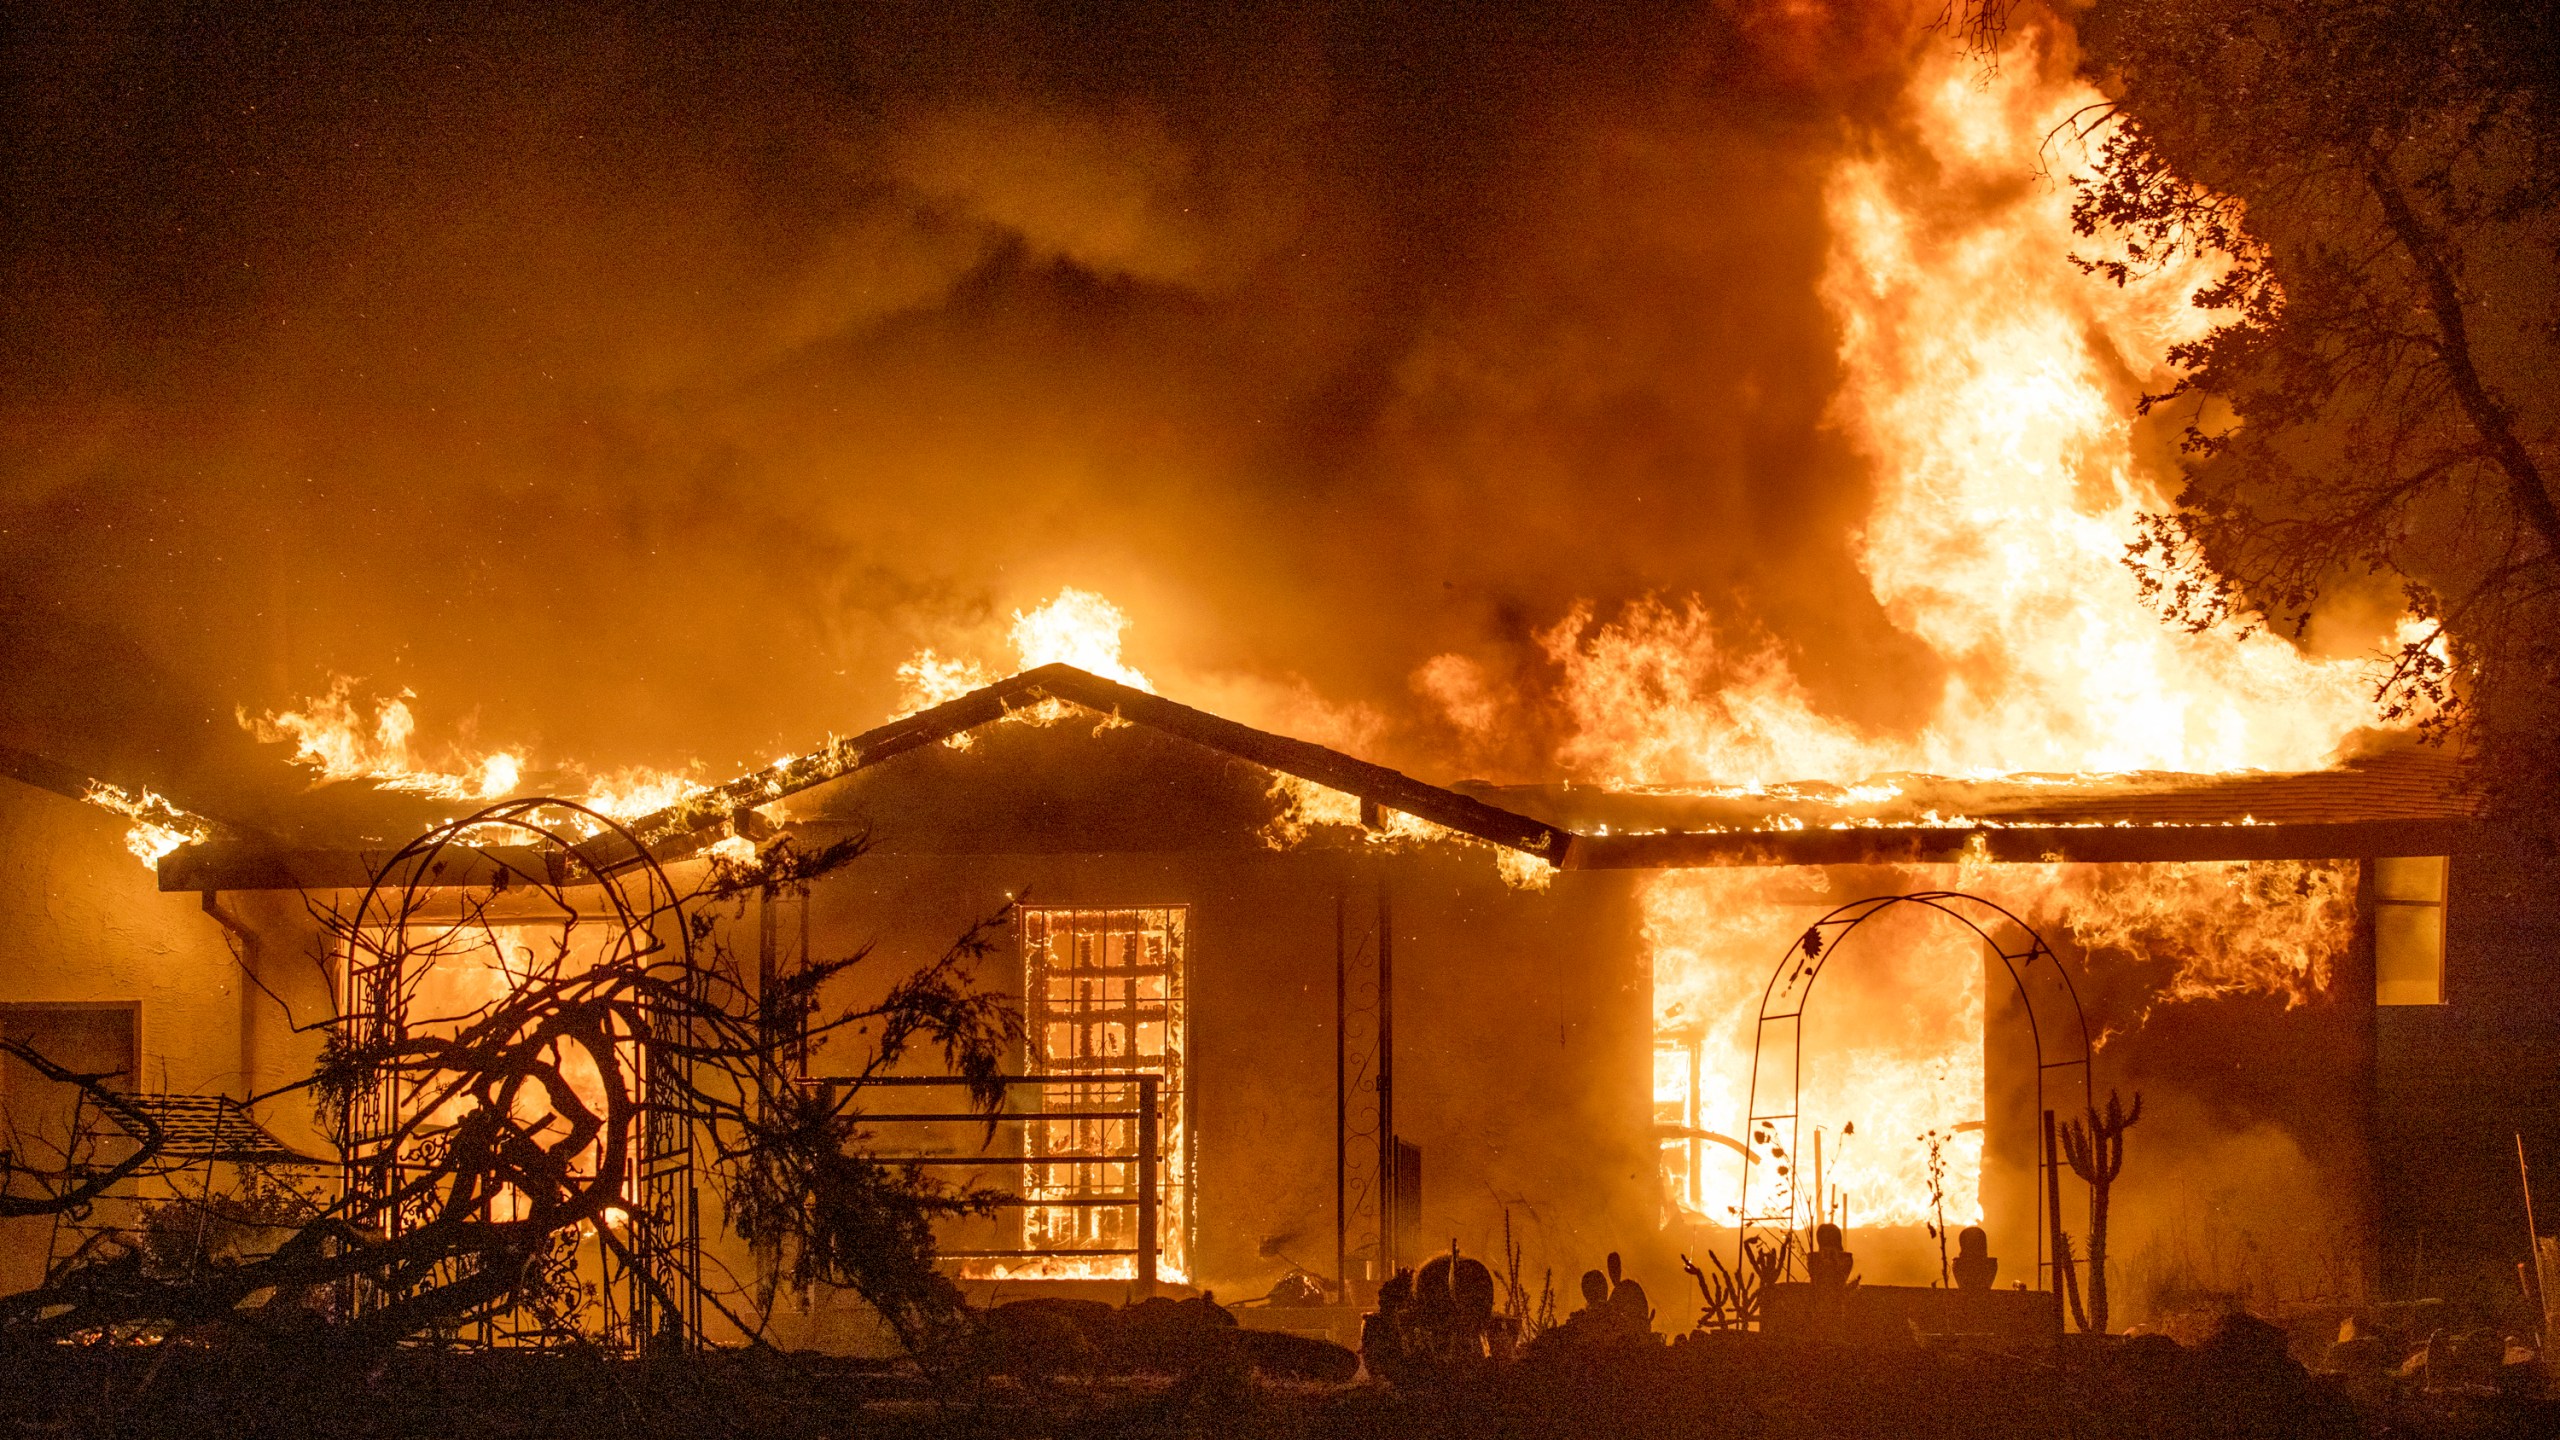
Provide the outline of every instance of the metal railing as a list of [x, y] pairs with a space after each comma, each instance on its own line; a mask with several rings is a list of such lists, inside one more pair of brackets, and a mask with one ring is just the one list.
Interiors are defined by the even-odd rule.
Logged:
[[[860, 1118], [867, 1124], [999, 1123], [1098, 1120], [1136, 1121], [1136, 1149], [1125, 1153], [1055, 1153], [1010, 1155], [918, 1153], [879, 1153], [869, 1157], [880, 1164], [965, 1167], [1134, 1162], [1137, 1171], [1134, 1196], [1006, 1197], [994, 1203], [1003, 1208], [1133, 1208], [1135, 1245], [1095, 1248], [942, 1249], [940, 1256], [956, 1259], [1016, 1259], [1134, 1257], [1138, 1293], [1142, 1297], [1154, 1294], [1158, 1261], [1160, 1131], [1158, 1122], [1161, 1076], [1139, 1072], [1079, 1072], [1068, 1074], [996, 1076], [992, 1080], [1005, 1087], [1135, 1085], [1139, 1096], [1134, 1109], [953, 1111], [866, 1113]], [[970, 1081], [948, 1076], [891, 1076], [862, 1079], [812, 1077], [802, 1083], [834, 1089], [858, 1084], [864, 1087], [963, 1087]]]

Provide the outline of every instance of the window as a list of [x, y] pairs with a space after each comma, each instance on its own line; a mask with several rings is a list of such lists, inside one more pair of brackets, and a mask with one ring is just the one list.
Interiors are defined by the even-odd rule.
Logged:
[[1661, 1175], [1673, 1204], [1701, 1213], [1705, 1208], [1699, 1135], [1702, 1129], [1699, 1100], [1700, 1043], [1697, 1034], [1667, 1035], [1657, 1033], [1654, 1044], [1654, 1119], [1660, 1146]]
[[[1158, 1275], [1187, 1280], [1189, 1232], [1184, 998], [1187, 906], [1129, 909], [1024, 908], [1020, 920], [1025, 962], [1027, 1071], [1036, 1075], [1158, 1076]], [[1136, 1199], [1136, 1131], [1127, 1119], [1077, 1118], [1028, 1125], [1026, 1199]], [[1134, 1248], [1135, 1206], [1059, 1205], [1024, 1210], [1025, 1247], [1062, 1250]], [[1043, 1111], [1082, 1114], [1137, 1108], [1139, 1085], [1117, 1078], [1092, 1083], [1038, 1087], [1036, 1102]], [[1135, 1257], [1113, 1256], [1075, 1270], [1100, 1278], [1134, 1278]]]
[[[106, 1089], [133, 1091], [140, 1070], [139, 1005], [135, 1002], [0, 1002], [0, 1036], [28, 1047], [56, 1065], [75, 1073], [108, 1075]], [[0, 1143], [23, 1163], [46, 1168], [68, 1159], [76, 1136], [97, 1133], [99, 1118], [78, 1087], [47, 1078], [13, 1054], [0, 1053], [0, 1117], [6, 1117]]]
[[2444, 1002], [2444, 960], [2448, 857], [2385, 857], [2374, 861], [2374, 898], [2376, 997], [2379, 1005], [2436, 1005]]

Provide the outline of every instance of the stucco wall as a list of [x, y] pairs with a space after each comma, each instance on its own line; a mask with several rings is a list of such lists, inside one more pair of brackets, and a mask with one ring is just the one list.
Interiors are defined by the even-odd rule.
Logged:
[[[316, 1040], [295, 1034], [275, 1004], [250, 988], [225, 933], [194, 895], [160, 893], [154, 875], [123, 846], [124, 823], [101, 810], [14, 782], [0, 781], [0, 1001], [139, 1002], [140, 1089], [239, 1097], [274, 1085], [306, 1061]], [[293, 1000], [305, 1019], [325, 1014], [326, 999], [308, 965], [298, 963], [309, 927], [296, 903], [277, 896], [228, 897], [229, 908], [261, 929], [261, 977]], [[52, 1227], [42, 1219], [0, 1223], [0, 1284], [15, 1288], [32, 1281]], [[288, 1101], [262, 1111], [289, 1141], [309, 1137], [308, 1106]]]
[[[1193, 1128], [1194, 1282], [1230, 1300], [1262, 1295], [1296, 1262], [1327, 1276], [1335, 1272], [1335, 977], [1337, 901], [1344, 920], [1356, 989], [1370, 981], [1381, 884], [1391, 887], [1395, 936], [1397, 1131], [1423, 1151], [1423, 1199], [1415, 1243], [1499, 1258], [1506, 1209], [1528, 1254], [1531, 1284], [1549, 1263], [1567, 1280], [1614, 1248], [1647, 1255], [1660, 1222], [1647, 1090], [1649, 997], [1624, 877], [1573, 874], [1534, 894], [1506, 887], [1486, 852], [1437, 844], [1401, 853], [1337, 851], [935, 855], [873, 854], [820, 884], [810, 902], [811, 949], [824, 956], [871, 944], [870, 985], [883, 984], [937, 954], [963, 927], [1017, 895], [1042, 906], [1113, 907], [1180, 904], [1189, 907], [1189, 1119]], [[1372, 1127], [1371, 1003], [1354, 996], [1352, 1125]], [[1374, 1205], [1358, 1193], [1374, 1170], [1375, 1139], [1351, 1139], [1353, 1275], [1375, 1234]], [[804, 1343], [858, 1345], [863, 1326], [841, 1305], [790, 1328]], [[983, 973], [988, 984], [1019, 994], [1022, 956], [1010, 928]], [[850, 1036], [816, 1071], [841, 1074], [864, 1049]], [[841, 1005], [865, 990], [849, 984], [828, 997]]]

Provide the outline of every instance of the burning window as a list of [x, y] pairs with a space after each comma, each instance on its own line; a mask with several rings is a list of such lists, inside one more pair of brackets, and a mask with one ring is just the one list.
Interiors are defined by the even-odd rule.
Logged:
[[[1024, 1195], [1032, 1200], [1135, 1201], [1137, 1132], [1128, 1118], [1101, 1118], [1098, 1112], [1134, 1111], [1141, 1100], [1137, 1074], [1158, 1076], [1158, 1273], [1168, 1279], [1187, 1280], [1189, 1224], [1184, 995], [1187, 906], [1132, 909], [1025, 908], [1022, 913], [1029, 1074], [1097, 1076], [1093, 1083], [1040, 1087], [1038, 1103], [1044, 1111], [1077, 1116], [1028, 1125]], [[1025, 1247], [1065, 1251], [1135, 1248], [1135, 1204], [1088, 1204], [1028, 1207], [1024, 1213]], [[1064, 1267], [1067, 1273], [1094, 1278], [1135, 1278], [1134, 1256], [1089, 1257]]]
[[2445, 903], [2447, 896], [2447, 856], [2382, 858], [2374, 861], [2374, 913], [2376, 997], [2380, 1005], [2436, 1005], [2444, 1002]]
[[1657, 1033], [1654, 1048], [1654, 1118], [1661, 1149], [1661, 1174], [1672, 1203], [1695, 1212], [1706, 1212], [1700, 1148], [1703, 1133], [1700, 1111], [1700, 1039], [1696, 1034], [1674, 1035]]

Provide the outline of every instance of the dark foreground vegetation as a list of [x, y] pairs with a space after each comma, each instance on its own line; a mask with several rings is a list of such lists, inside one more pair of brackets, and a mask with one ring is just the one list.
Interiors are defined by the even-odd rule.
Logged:
[[930, 1376], [909, 1364], [730, 1351], [621, 1360], [590, 1350], [460, 1352], [417, 1347], [354, 1365], [287, 1348], [51, 1345], [0, 1355], [0, 1432], [11, 1436], [642, 1437], [1047, 1436], [1590, 1436], [1624, 1440], [1679, 1436], [2074, 1437], [2295, 1436], [2521, 1437], [2560, 1434], [2560, 1403], [2491, 1386], [2349, 1388], [2287, 1360], [2270, 1330], [2246, 1324], [2191, 1348], [2160, 1338], [2069, 1345], [2040, 1357], [1945, 1349], [1856, 1349], [1731, 1332], [1667, 1347], [1535, 1354], [1514, 1365], [1472, 1367], [1408, 1385], [1275, 1379], [1256, 1371], [1244, 1345], [1192, 1348], [1175, 1374], [1015, 1376], [981, 1371]]

